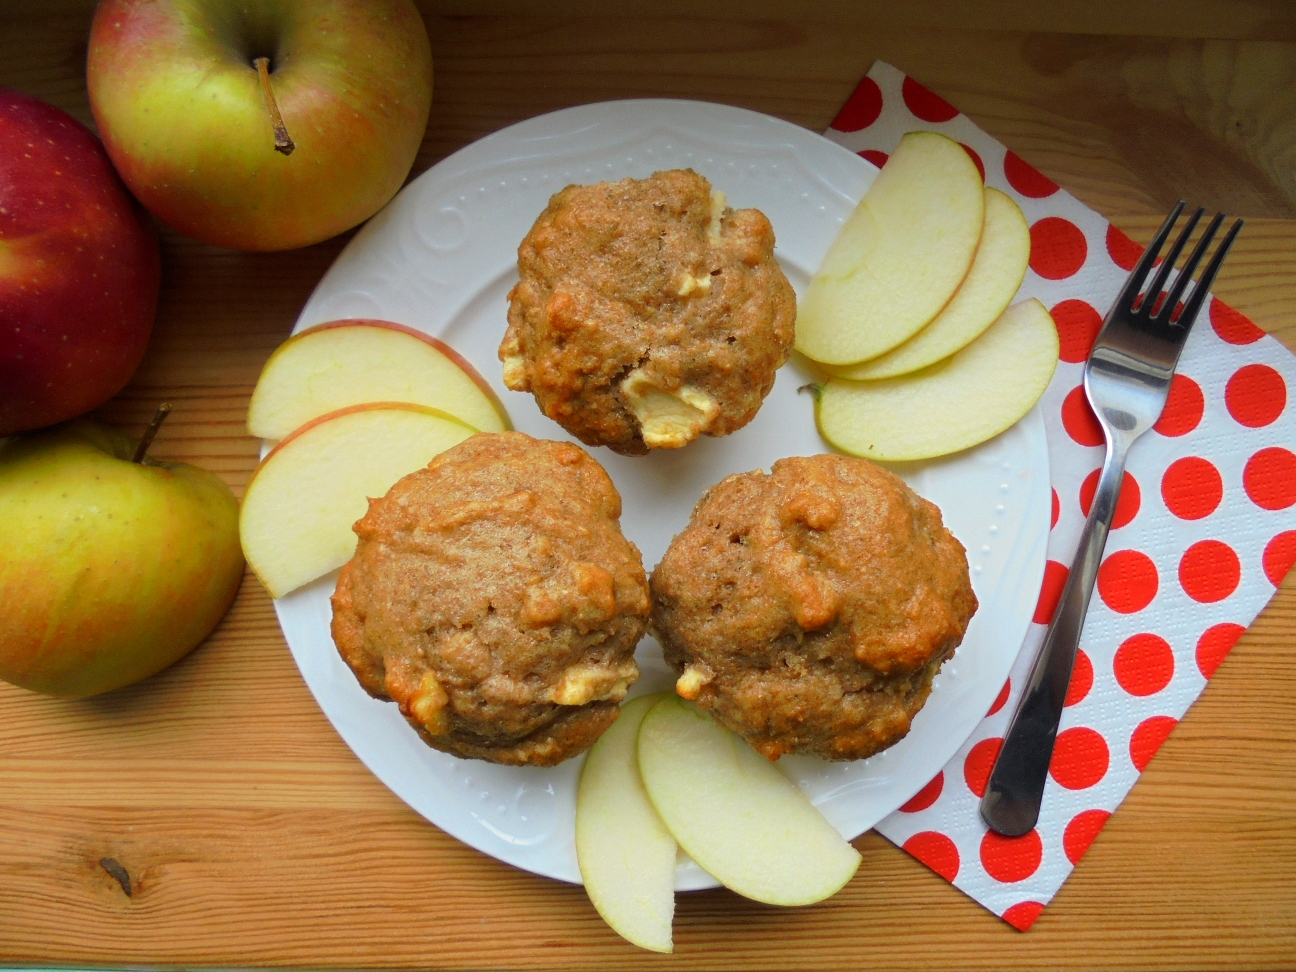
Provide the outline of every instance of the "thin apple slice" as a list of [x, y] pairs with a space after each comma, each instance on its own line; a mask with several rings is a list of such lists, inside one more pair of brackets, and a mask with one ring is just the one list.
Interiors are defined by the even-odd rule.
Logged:
[[934, 319], [907, 341], [886, 354], [855, 365], [825, 367], [833, 376], [855, 380], [879, 380], [913, 372], [946, 358], [972, 342], [1000, 317], [1018, 291], [1028, 266], [1031, 243], [1028, 224], [1021, 210], [1011, 198], [998, 190], [987, 187], [985, 191], [985, 216], [980, 241], [970, 269], [952, 298]]
[[351, 526], [365, 514], [368, 498], [383, 496], [398, 479], [425, 466], [435, 456], [478, 431], [453, 416], [427, 406], [405, 403], [371, 403], [338, 410], [315, 419], [285, 437], [256, 468], [245, 492], [240, 510], [240, 534], [245, 558], [275, 599], [343, 565], [353, 555], [357, 540]]
[[273, 353], [263, 369], [249, 405], [248, 426], [252, 435], [271, 440], [280, 439], [314, 418], [345, 407], [372, 402], [407, 402], [437, 408], [484, 432], [504, 431], [511, 428], [507, 413], [491, 387], [470, 363], [442, 341], [404, 325], [369, 319], [347, 319], [318, 325], [292, 336]]
[[648, 795], [661, 818], [680, 845], [705, 870], [734, 892], [758, 901], [779, 905], [807, 905], [828, 897], [841, 888], [855, 872], [862, 858], [789, 779], [743, 740], [692, 705], [672, 696], [657, 703], [643, 719], [638, 738], [639, 769]]
[[857, 382], [832, 378], [820, 389], [816, 404], [816, 421], [822, 437], [842, 452], [875, 460], [894, 461], [925, 459], [960, 451], [991, 438], [1017, 422], [1039, 400], [1051, 379], [1058, 361], [1059, 343], [1055, 323], [1042, 304], [1033, 298], [1010, 307], [987, 331], [956, 354], [921, 371], [881, 381]]
[[815, 361], [836, 365], [852, 364], [881, 355], [909, 339], [935, 317], [954, 294], [972, 264], [984, 220], [985, 196], [979, 172], [965, 150], [956, 141], [932, 132], [907, 133], [845, 223], [811, 282], [799, 309], [796, 327], [796, 349]]
[[637, 740], [643, 716], [667, 693], [640, 696], [623, 705], [617, 721], [599, 738], [586, 757], [577, 794], [575, 836], [577, 856], [586, 891], [599, 914], [621, 937], [645, 949], [666, 953], [673, 951], [672, 932], [677, 845], [649, 800], [638, 771]]

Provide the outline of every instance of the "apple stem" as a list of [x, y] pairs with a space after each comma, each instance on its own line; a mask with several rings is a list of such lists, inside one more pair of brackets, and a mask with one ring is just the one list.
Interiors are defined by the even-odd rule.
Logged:
[[172, 405], [168, 403], [163, 403], [158, 408], [143, 434], [131, 462], [138, 464], [143, 463], [145, 456], [155, 437], [162, 423], [172, 410]]
[[273, 94], [269, 73], [269, 59], [265, 57], [258, 57], [253, 62], [257, 70], [267, 109], [270, 115], [275, 137], [274, 149], [287, 157], [295, 150], [295, 144], [289, 135]]
[[822, 385], [817, 383], [812, 382], [800, 386], [797, 390], [798, 393], [809, 391], [817, 401], [822, 391]]

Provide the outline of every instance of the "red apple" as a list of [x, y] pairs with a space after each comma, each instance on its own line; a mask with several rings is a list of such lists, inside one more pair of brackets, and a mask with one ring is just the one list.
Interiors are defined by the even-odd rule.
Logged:
[[160, 260], [157, 238], [122, 184], [97, 138], [63, 111], [18, 92], [0, 88], [0, 436], [50, 425], [93, 409], [121, 390], [141, 361], [153, 324], [159, 294]]
[[309, 245], [351, 228], [381, 208], [397, 192], [409, 171], [425, 130], [432, 93], [432, 62], [425, 27], [410, 0], [101, 0], [92, 23], [86, 76], [93, 112], [109, 153], [130, 190], [164, 223], [203, 242], [246, 250], [279, 250]]

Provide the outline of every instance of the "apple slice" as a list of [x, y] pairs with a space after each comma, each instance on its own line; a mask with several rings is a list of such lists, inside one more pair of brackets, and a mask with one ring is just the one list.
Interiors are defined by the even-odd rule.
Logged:
[[833, 365], [853, 364], [882, 354], [903, 343], [934, 319], [958, 288], [972, 264], [984, 220], [985, 196], [979, 172], [965, 150], [956, 141], [932, 132], [907, 133], [845, 223], [811, 282], [799, 309], [796, 325], [796, 349], [814, 360]]
[[439, 409], [484, 432], [504, 431], [512, 428], [505, 409], [487, 382], [468, 361], [440, 340], [403, 325], [379, 320], [353, 319], [323, 323], [290, 337], [268, 358], [249, 405], [248, 428], [252, 435], [271, 440], [280, 439], [316, 417], [349, 406], [373, 402], [409, 402]]
[[673, 837], [700, 866], [731, 890], [760, 902], [779, 905], [806, 905], [828, 898], [853, 876], [862, 858], [785, 775], [738, 736], [692, 705], [672, 696], [657, 703], [643, 719], [638, 738], [639, 769], [649, 797]]
[[1059, 351], [1058, 333], [1050, 314], [1034, 297], [1009, 308], [987, 331], [956, 354], [921, 371], [881, 381], [857, 382], [832, 378], [818, 391], [815, 419], [822, 437], [842, 452], [870, 459], [892, 461], [924, 459], [960, 451], [993, 437], [1018, 421], [1040, 398], [1055, 372]]
[[636, 697], [622, 706], [617, 720], [595, 743], [585, 760], [577, 793], [575, 838], [578, 861], [586, 891], [599, 914], [620, 935], [635, 945], [657, 952], [671, 953], [677, 845], [649, 800], [638, 771], [637, 740], [643, 716], [668, 693]]
[[1017, 293], [1027, 269], [1031, 244], [1029, 228], [1021, 210], [1011, 198], [998, 190], [986, 187], [985, 192], [985, 215], [980, 241], [970, 269], [952, 298], [932, 321], [907, 341], [886, 354], [855, 365], [826, 367], [833, 376], [855, 380], [876, 380], [913, 372], [948, 357], [973, 341], [998, 319]]
[[334, 411], [312, 421], [286, 436], [260, 463], [249, 482], [242, 501], [239, 524], [243, 550], [249, 565], [275, 599], [342, 565], [353, 555], [357, 540], [351, 526], [365, 514], [368, 498], [383, 496], [398, 479], [425, 466], [433, 457], [478, 432], [458, 419], [428, 406], [406, 403], [370, 403]]

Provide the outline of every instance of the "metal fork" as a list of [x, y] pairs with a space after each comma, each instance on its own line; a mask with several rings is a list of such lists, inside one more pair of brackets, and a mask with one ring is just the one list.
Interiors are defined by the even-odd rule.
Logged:
[[1164, 298], [1161, 290], [1205, 209], [1198, 209], [1189, 219], [1141, 299], [1142, 287], [1185, 204], [1181, 200], [1168, 216], [1128, 278], [1104, 322], [1084, 370], [1084, 388], [1106, 437], [1106, 456], [1072, 567], [1053, 619], [1007, 731], [979, 808], [988, 827], [1006, 836], [1021, 836], [1035, 826], [1083, 623], [1119, 495], [1128, 452], [1133, 443], [1159, 419], [1167, 400], [1170, 384], [1183, 344], [1206, 298], [1209, 289], [1243, 223], [1240, 219], [1231, 227], [1177, 315], [1178, 302], [1225, 216], [1219, 212], [1209, 225]]

